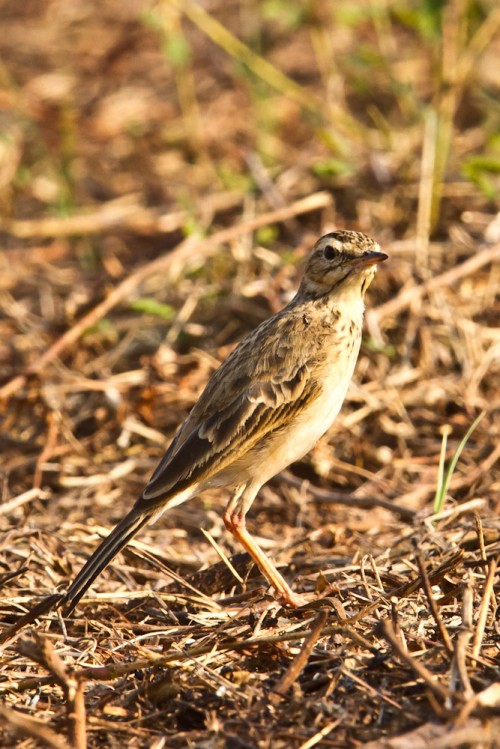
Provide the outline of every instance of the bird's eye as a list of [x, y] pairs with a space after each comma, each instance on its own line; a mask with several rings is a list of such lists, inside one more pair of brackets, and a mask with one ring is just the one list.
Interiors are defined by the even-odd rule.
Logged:
[[325, 259], [329, 260], [333, 260], [336, 256], [335, 248], [331, 245], [327, 245], [324, 249], [324, 255]]

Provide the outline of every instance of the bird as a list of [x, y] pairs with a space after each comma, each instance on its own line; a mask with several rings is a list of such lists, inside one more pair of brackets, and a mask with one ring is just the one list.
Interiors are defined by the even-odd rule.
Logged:
[[327, 233], [318, 240], [309, 255], [298, 290], [289, 303], [243, 338], [213, 374], [187, 417], [178, 430], [135, 504], [91, 555], [58, 603], [69, 615], [100, 573], [143, 527], [159, 518], [166, 509], [178, 505], [209, 488], [231, 487], [233, 492], [223, 515], [225, 527], [243, 546], [274, 590], [277, 601], [284, 606], [297, 607], [305, 604], [304, 596], [295, 593], [246, 528], [246, 515], [262, 485], [308, 452], [333, 423], [343, 403], [357, 360], [361, 342], [365, 292], [373, 279], [379, 263], [389, 258], [376, 241], [361, 232], [343, 229]]

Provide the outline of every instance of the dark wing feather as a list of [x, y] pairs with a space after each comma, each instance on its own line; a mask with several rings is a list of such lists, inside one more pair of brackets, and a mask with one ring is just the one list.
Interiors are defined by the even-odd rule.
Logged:
[[[163, 458], [157, 469], [145, 488], [137, 506], [145, 510], [148, 505], [161, 504], [170, 497], [218, 473], [255, 446], [257, 442], [264, 439], [287, 423], [291, 415], [300, 410], [320, 393], [320, 386], [312, 381], [301, 392], [301, 396], [293, 401], [284, 401], [277, 407], [270, 405], [259, 398], [251, 397], [248, 392], [239, 396], [237, 404], [232, 403], [225, 409], [203, 421], [184, 439], [177, 449]], [[268, 391], [268, 382], [263, 390]]]
[[[159, 505], [182, 491], [215, 475], [254, 447], [256, 443], [286, 424], [291, 416], [320, 395], [320, 385], [308, 375], [317, 362], [318, 348], [304, 343], [311, 340], [310, 335], [306, 337], [295, 319], [279, 315], [267, 321], [240, 344], [214, 374], [148, 483], [136, 506], [143, 510]], [[269, 328], [272, 323], [276, 329], [263, 331], [262, 326]]]

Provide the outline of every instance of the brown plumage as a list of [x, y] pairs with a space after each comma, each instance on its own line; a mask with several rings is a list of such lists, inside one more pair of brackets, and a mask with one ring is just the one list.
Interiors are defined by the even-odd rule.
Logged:
[[343, 402], [353, 371], [360, 347], [365, 292], [374, 275], [377, 263], [387, 258], [376, 243], [364, 234], [350, 231], [336, 231], [321, 238], [312, 249], [298, 293], [284, 309], [264, 322], [242, 340], [213, 375], [187, 418], [180, 428], [138, 500], [126, 516], [100, 545], [74, 580], [61, 602], [71, 610], [99, 574], [140, 529], [170, 507], [181, 503], [209, 487], [234, 486], [235, 490], [224, 515], [225, 525], [250, 554], [284, 603], [292, 606], [302, 604], [302, 599], [294, 593], [245, 528], [245, 516], [261, 486], [291, 463], [306, 454], [332, 424]]

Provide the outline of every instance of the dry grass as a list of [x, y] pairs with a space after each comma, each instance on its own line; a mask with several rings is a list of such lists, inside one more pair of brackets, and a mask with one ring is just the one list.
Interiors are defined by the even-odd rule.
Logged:
[[[4, 635], [0, 686], [3, 702], [2, 746], [291, 748], [330, 747], [499, 747], [500, 633], [498, 614], [500, 537], [498, 381], [500, 341], [494, 319], [499, 277], [498, 171], [499, 10], [494, 2], [427, 4], [236, 2], [190, 2], [22, 3], [9, 0], [1, 8], [0, 199], [1, 210], [0, 303], [1, 414], [0, 603]], [[225, 532], [220, 514], [228, 495], [217, 491], [173, 510], [141, 534], [99, 579], [71, 619], [47, 613], [8, 638], [9, 626], [70, 580], [99, 539], [128, 509], [214, 368], [243, 334], [281, 306], [295, 287], [301, 261], [315, 237], [333, 226], [359, 228], [377, 238], [390, 255], [370, 290], [365, 341], [348, 399], [334, 428], [308, 457], [263, 489], [248, 522], [298, 589], [322, 594], [315, 606], [294, 612], [282, 610], [262, 588], [263, 581]], [[470, 425], [481, 412], [483, 417], [467, 440], [439, 511], [432, 514], [441, 454], [448, 466]], [[220, 561], [216, 546], [230, 556], [243, 584]]]

